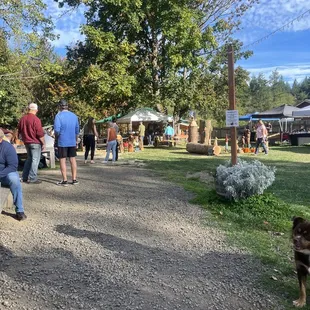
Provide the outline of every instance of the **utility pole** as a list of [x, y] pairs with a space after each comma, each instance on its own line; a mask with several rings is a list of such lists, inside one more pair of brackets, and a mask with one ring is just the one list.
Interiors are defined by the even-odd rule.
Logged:
[[[228, 73], [229, 95], [229, 110], [236, 110], [235, 91], [235, 86], [234, 65], [234, 52], [233, 47], [231, 44], [228, 49]], [[237, 163], [237, 138], [236, 127], [231, 127], [231, 161], [232, 165], [236, 165]]]

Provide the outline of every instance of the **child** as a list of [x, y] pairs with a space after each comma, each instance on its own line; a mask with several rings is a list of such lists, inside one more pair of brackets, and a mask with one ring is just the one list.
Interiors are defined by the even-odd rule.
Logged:
[[140, 149], [139, 144], [140, 146], [139, 136], [135, 136], [134, 142], [133, 142], [135, 150], [135, 152], [139, 151]]

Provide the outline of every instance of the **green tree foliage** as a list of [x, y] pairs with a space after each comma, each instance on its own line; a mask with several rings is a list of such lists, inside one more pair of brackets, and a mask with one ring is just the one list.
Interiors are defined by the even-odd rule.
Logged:
[[249, 112], [259, 111], [259, 112], [267, 110], [271, 108], [272, 108], [272, 102], [273, 98], [270, 86], [269, 85], [269, 81], [265, 78], [263, 74], [260, 74], [256, 77], [252, 77], [252, 78], [249, 85], [250, 91], [250, 100], [248, 104], [247, 109]]
[[[52, 51], [47, 39], [53, 39], [54, 37], [51, 32], [53, 26], [50, 18], [45, 16], [44, 13], [46, 6], [42, 0], [3, 0], [0, 4], [0, 98], [0, 105], [2, 110], [0, 122], [3, 124], [11, 124], [13, 127], [18, 121], [28, 103], [35, 99], [34, 94], [34, 88], [39, 79], [45, 75], [44, 66], [52, 61], [51, 55]], [[8, 49], [8, 41], [10, 47]]]
[[31, 93], [29, 89], [16, 78], [16, 71], [21, 69], [14, 54], [12, 54], [8, 47], [7, 42], [3, 34], [0, 33], [0, 107], [1, 111], [0, 116], [0, 125], [9, 125], [13, 126], [17, 124], [18, 120], [21, 115], [23, 111], [23, 102], [31, 97]]
[[126, 39], [119, 41], [112, 32], [106, 32], [91, 26], [85, 26], [82, 31], [86, 36], [85, 42], [80, 42], [74, 47], [69, 49], [68, 53], [69, 67], [69, 83], [76, 89], [76, 93], [80, 99], [96, 109], [97, 113], [104, 114], [105, 110], [109, 109], [111, 113], [115, 113], [117, 109], [120, 110], [128, 104], [128, 98], [132, 96], [132, 86], [135, 81], [135, 77], [129, 72], [130, 63], [129, 59], [131, 54], [135, 53], [135, 45], [129, 44]]
[[[93, 101], [98, 108], [116, 107], [127, 108], [131, 106], [156, 106], [160, 104], [180, 117], [190, 109], [200, 107], [206, 114], [208, 104], [214, 105], [217, 86], [213, 84], [227, 59], [227, 44], [232, 33], [238, 26], [240, 17], [256, 0], [243, 1], [231, 0], [218, 1], [194, 0], [173, 1], [169, 0], [129, 0], [125, 1], [111, 0], [95, 1], [65, 0], [59, 1], [60, 5], [67, 4], [73, 6], [77, 6], [83, 2], [86, 7], [87, 26], [83, 30], [86, 36], [86, 41], [69, 50], [68, 56], [73, 67], [76, 66], [73, 76], [78, 77], [77, 82], [83, 93], [83, 100]], [[241, 43], [232, 41], [238, 51]], [[237, 53], [238, 58], [249, 54]], [[221, 96], [227, 97], [227, 93], [221, 93]]]
[[273, 71], [269, 79], [270, 89], [271, 87], [272, 99], [272, 106], [274, 107], [279, 106], [283, 104], [293, 105], [295, 103], [295, 99], [294, 97], [291, 93], [291, 88], [289, 84], [285, 82], [283, 78], [276, 69], [275, 71]]
[[27, 50], [35, 51], [38, 45], [45, 45], [47, 38], [53, 38], [51, 31], [53, 28], [53, 24], [50, 18], [43, 13], [46, 8], [46, 4], [41, 0], [2, 0], [0, 3], [0, 18], [1, 24], [0, 29], [5, 38], [10, 39], [10, 44], [13, 45], [14, 49], [19, 50], [23, 52]]

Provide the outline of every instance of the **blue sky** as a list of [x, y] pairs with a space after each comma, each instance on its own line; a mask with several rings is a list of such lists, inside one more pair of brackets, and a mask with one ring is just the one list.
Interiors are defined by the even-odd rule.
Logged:
[[[252, 57], [246, 60], [239, 61], [238, 64], [245, 68], [253, 75], [257, 75], [262, 72], [268, 78], [272, 71], [277, 69], [287, 82], [292, 83], [295, 78], [299, 81], [310, 75], [310, 11], [305, 16], [286, 27], [281, 31], [260, 42], [249, 47], [254, 53]], [[310, 0], [260, 0], [260, 2], [252, 7], [245, 15], [242, 19], [242, 29], [235, 34], [234, 36], [244, 42], [244, 45], [248, 45], [276, 30], [310, 9]], [[79, 33], [79, 26], [84, 22], [83, 13], [83, 6], [76, 10], [65, 13], [68, 8], [59, 9], [57, 3], [52, 0], [46, 0], [48, 7], [48, 13], [53, 16], [56, 27], [55, 31], [61, 38], [53, 43], [56, 51], [60, 54], [65, 54], [65, 47], [78, 39], [83, 39]]]
[[[268, 78], [272, 71], [277, 69], [287, 82], [292, 83], [295, 78], [299, 81], [303, 80], [306, 76], [310, 77], [310, 11], [302, 17], [280, 31], [256, 44], [249, 47], [255, 54], [247, 60], [243, 60], [238, 63], [253, 74], [263, 73]], [[286, 24], [310, 9], [310, 0], [262, 0], [249, 10], [245, 15], [242, 22], [243, 29], [236, 34], [236, 37], [242, 40], [246, 46], [280, 28]]]

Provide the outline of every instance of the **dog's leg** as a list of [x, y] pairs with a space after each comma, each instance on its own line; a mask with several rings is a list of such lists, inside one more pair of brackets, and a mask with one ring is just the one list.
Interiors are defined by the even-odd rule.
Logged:
[[293, 305], [297, 307], [301, 307], [305, 306], [306, 302], [306, 284], [307, 276], [299, 267], [297, 270], [298, 279], [299, 283], [299, 287], [300, 291], [299, 298], [298, 300], [293, 301]]

